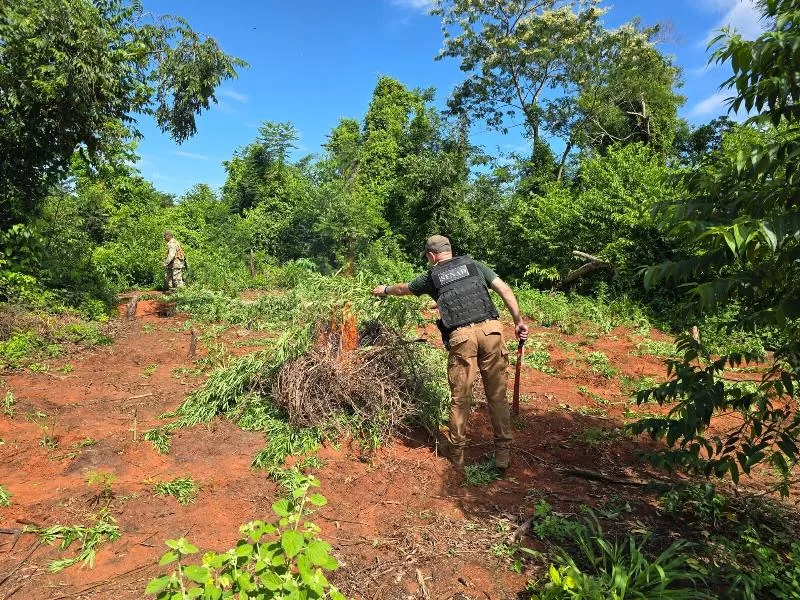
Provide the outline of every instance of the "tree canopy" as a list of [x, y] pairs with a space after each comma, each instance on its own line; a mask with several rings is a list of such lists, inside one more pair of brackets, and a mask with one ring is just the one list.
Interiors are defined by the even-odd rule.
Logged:
[[160, 128], [180, 143], [196, 132], [195, 116], [215, 101], [214, 90], [222, 81], [236, 76], [236, 69], [246, 63], [223, 53], [214, 39], [196, 34], [185, 20], [171, 16], [156, 18], [145, 13], [140, 2], [117, 0], [20, 0], [0, 4], [0, 187], [5, 207], [0, 212], [0, 227], [29, 220], [38, 211], [48, 188], [66, 175], [75, 151], [91, 163], [103, 155], [116, 155], [114, 146], [122, 139], [136, 134], [136, 115], [153, 114]]

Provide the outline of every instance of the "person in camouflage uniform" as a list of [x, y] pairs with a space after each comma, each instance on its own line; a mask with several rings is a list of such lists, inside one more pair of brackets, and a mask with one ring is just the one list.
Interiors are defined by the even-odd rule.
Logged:
[[165, 271], [165, 290], [170, 291], [176, 288], [183, 287], [184, 283], [182, 273], [186, 263], [186, 258], [183, 250], [180, 244], [174, 237], [171, 231], [165, 231], [164, 236], [167, 246], [167, 253], [163, 264]]
[[452, 400], [451, 404], [448, 437], [451, 459], [458, 470], [464, 469], [464, 449], [467, 444], [466, 432], [472, 399], [472, 386], [478, 372], [482, 375], [494, 434], [496, 466], [503, 471], [509, 466], [512, 441], [512, 429], [506, 394], [508, 355], [498, 311], [487, 291], [492, 288], [500, 297], [513, 317], [516, 337], [522, 341], [528, 337], [528, 328], [522, 317], [513, 290], [487, 266], [466, 256], [453, 256], [449, 239], [439, 234], [428, 238], [421, 257], [428, 260], [429, 270], [409, 282], [375, 287], [372, 293], [378, 297], [428, 294], [437, 301], [440, 317], [437, 322], [448, 350], [448, 377]]

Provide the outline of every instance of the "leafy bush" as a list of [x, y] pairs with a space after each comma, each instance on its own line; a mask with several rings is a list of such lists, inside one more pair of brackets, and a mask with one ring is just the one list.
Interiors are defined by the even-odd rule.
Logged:
[[535, 521], [532, 526], [531, 530], [540, 540], [552, 542], [565, 542], [573, 539], [577, 536], [579, 531], [583, 528], [582, 524], [574, 520], [553, 513], [552, 506], [544, 500], [540, 500], [534, 508]]
[[764, 539], [764, 535], [760, 534], [756, 526], [749, 525], [739, 529], [735, 537], [713, 536], [709, 541], [712, 560], [708, 560], [709, 565], [708, 570], [718, 581], [724, 582], [728, 586], [727, 597], [738, 597], [744, 600], [754, 600], [762, 598], [787, 599], [800, 599], [800, 544], [792, 543], [786, 551], [780, 550]]
[[716, 525], [719, 520], [728, 509], [728, 499], [723, 495], [718, 493], [715, 486], [710, 484], [701, 485], [693, 484], [688, 484], [677, 486], [661, 495], [659, 499], [664, 514], [689, 514], [695, 520], [702, 524], [711, 524]]
[[267, 268], [267, 282], [273, 286], [278, 288], [289, 289], [295, 287], [305, 279], [315, 274], [319, 273], [317, 266], [313, 261], [304, 258], [288, 261], [280, 266], [271, 266]]
[[105, 345], [113, 343], [113, 338], [103, 333], [97, 323], [89, 322], [91, 323], [72, 323], [56, 331], [53, 336], [60, 340], [66, 340], [91, 346], [101, 345]]
[[41, 335], [34, 331], [13, 332], [11, 337], [5, 341], [0, 342], [0, 366], [6, 367], [17, 368], [23, 365], [27, 359], [31, 358], [35, 355], [43, 353], [50, 356], [57, 356], [61, 351], [60, 345], [48, 343]]
[[597, 351], [598, 352], [589, 352], [586, 357], [586, 359], [590, 366], [593, 373], [601, 375], [605, 377], [610, 378], [614, 376], [618, 373], [618, 369], [613, 367], [608, 357], [605, 353]]
[[728, 497], [719, 492], [713, 485], [683, 484], [666, 491], [659, 498], [662, 511], [671, 517], [681, 516], [696, 530], [703, 533], [696, 536], [699, 542], [694, 564], [709, 579], [717, 582], [723, 597], [740, 598], [744, 600], [755, 600], [759, 598], [800, 598], [800, 571], [797, 560], [800, 555], [800, 546], [797, 542], [797, 534], [800, 524], [793, 508], [768, 499], [756, 497]]
[[522, 314], [545, 327], [558, 327], [563, 333], [574, 334], [582, 327], [605, 335], [615, 327], [625, 325], [649, 329], [651, 323], [642, 308], [624, 297], [609, 302], [605, 296], [601, 294], [594, 298], [577, 294], [553, 293], [523, 288], [515, 291]]
[[244, 537], [238, 541], [235, 547], [223, 553], [208, 552], [204, 554], [201, 564], [184, 564], [185, 557], [197, 553], [198, 549], [184, 539], [166, 541], [169, 551], [162, 556], [159, 565], [175, 564], [176, 568], [171, 574], [158, 577], [150, 581], [144, 592], [161, 600], [180, 597], [216, 599], [223, 597], [282, 598], [287, 597], [344, 600], [344, 596], [326, 579], [325, 572], [336, 570], [339, 563], [330, 554], [331, 546], [319, 538], [320, 529], [313, 522], [303, 520], [310, 512], [306, 504], [321, 506], [328, 502], [320, 493], [309, 494], [310, 488], [319, 486], [319, 482], [313, 478], [306, 478], [290, 498], [277, 501], [271, 507], [279, 519], [276, 523], [253, 521], [242, 526], [240, 531]]

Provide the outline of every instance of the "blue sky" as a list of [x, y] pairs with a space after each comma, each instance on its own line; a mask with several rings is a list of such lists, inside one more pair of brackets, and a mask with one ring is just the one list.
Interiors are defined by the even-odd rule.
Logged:
[[[448, 95], [462, 77], [455, 60], [434, 61], [443, 41], [439, 19], [426, 14], [430, 6], [428, 0], [228, 0], [144, 0], [145, 9], [155, 15], [176, 14], [187, 19], [195, 31], [215, 37], [225, 51], [246, 60], [250, 66], [235, 79], [224, 83], [218, 91], [218, 104], [198, 118], [198, 135], [181, 145], [175, 144], [146, 117], [138, 124], [145, 137], [139, 146], [139, 170], [160, 190], [180, 195], [197, 182], [219, 187], [226, 181], [223, 161], [229, 159], [236, 149], [253, 141], [262, 121], [291, 121], [301, 134], [297, 156], [319, 152], [330, 130], [344, 117], [362, 119], [379, 75], [390, 75], [410, 87], [436, 87], [436, 104], [443, 107]], [[724, 99], [730, 95], [718, 88], [727, 75], [724, 67], [707, 68], [706, 44], [715, 31], [727, 24], [735, 26], [746, 38], [756, 37], [760, 24], [751, 0], [617, 0], [603, 5], [610, 8], [603, 21], [612, 28], [639, 16], [645, 25], [668, 22], [671, 40], [661, 45], [662, 51], [675, 56], [677, 64], [685, 71], [683, 93], [688, 99], [680, 114], [696, 125], [725, 113]], [[472, 140], [494, 155], [524, 148], [525, 141], [514, 134], [503, 136], [490, 131], [481, 122], [473, 127]]]

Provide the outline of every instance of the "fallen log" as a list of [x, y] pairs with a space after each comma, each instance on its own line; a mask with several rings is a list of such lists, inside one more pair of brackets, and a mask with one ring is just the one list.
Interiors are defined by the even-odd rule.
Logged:
[[571, 253], [577, 258], [582, 258], [590, 262], [610, 264], [600, 258], [578, 250], [575, 250]]
[[558, 290], [564, 290], [571, 286], [573, 283], [589, 274], [602, 269], [613, 268], [610, 263], [602, 262], [588, 262], [564, 276], [555, 288]]

